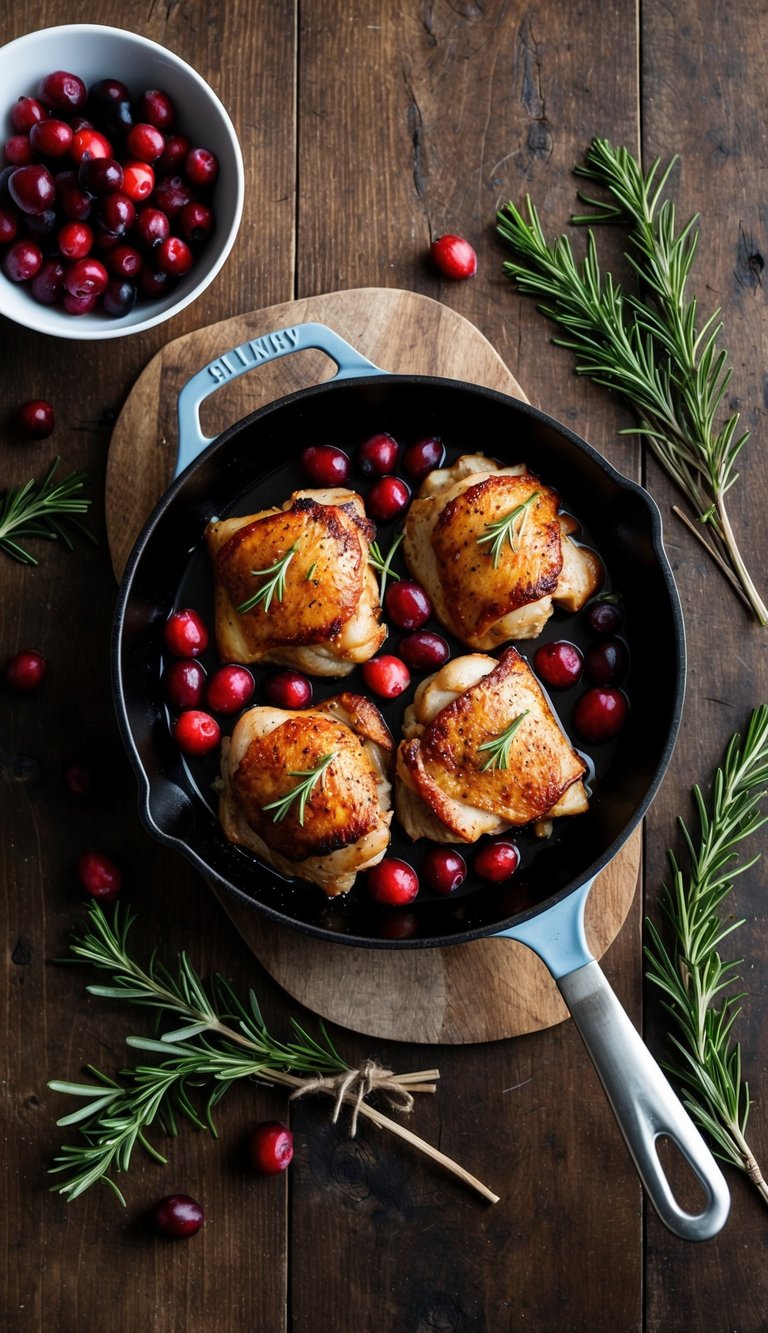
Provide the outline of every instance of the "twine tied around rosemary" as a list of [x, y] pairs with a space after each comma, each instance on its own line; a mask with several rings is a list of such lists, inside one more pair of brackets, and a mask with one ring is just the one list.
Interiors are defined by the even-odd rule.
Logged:
[[358, 1068], [352, 1068], [333, 1077], [319, 1075], [307, 1077], [289, 1096], [289, 1100], [295, 1100], [307, 1095], [322, 1091], [336, 1097], [331, 1122], [337, 1123], [342, 1106], [346, 1102], [352, 1105], [350, 1137], [356, 1138], [359, 1114], [364, 1100], [373, 1093], [381, 1092], [392, 1109], [408, 1114], [412, 1112], [414, 1104], [413, 1092], [423, 1092], [432, 1093], [436, 1091], [435, 1081], [439, 1076], [439, 1071], [433, 1070], [396, 1076], [394, 1071], [385, 1068], [366, 1058]]

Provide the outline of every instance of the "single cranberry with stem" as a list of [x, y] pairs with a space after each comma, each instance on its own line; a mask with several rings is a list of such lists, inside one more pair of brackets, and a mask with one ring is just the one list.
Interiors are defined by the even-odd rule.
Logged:
[[626, 674], [629, 663], [627, 648], [623, 641], [617, 638], [608, 637], [600, 639], [588, 647], [585, 656], [585, 670], [587, 677], [593, 685], [619, 685]]
[[264, 684], [264, 693], [268, 702], [279, 708], [298, 710], [305, 708], [311, 703], [313, 695], [312, 685], [309, 679], [300, 673], [285, 668], [268, 676]]
[[43, 253], [39, 246], [32, 240], [22, 237], [12, 243], [6, 251], [2, 261], [2, 269], [8, 279], [16, 283], [26, 282], [37, 274], [43, 262]]
[[40, 102], [49, 109], [70, 112], [76, 111], [85, 106], [88, 96], [86, 85], [78, 75], [61, 70], [56, 70], [46, 75], [41, 79], [37, 89], [37, 96]]
[[44, 213], [54, 205], [56, 189], [52, 173], [42, 164], [29, 164], [15, 169], [8, 179], [8, 188], [13, 201], [23, 214], [38, 215]]
[[406, 483], [394, 476], [387, 476], [376, 481], [371, 488], [366, 499], [366, 509], [368, 513], [375, 521], [384, 523], [392, 520], [402, 513], [407, 506], [410, 499], [411, 492]]
[[410, 674], [407, 666], [400, 658], [386, 654], [363, 663], [362, 674], [367, 688], [382, 698], [394, 699], [407, 689], [410, 683]]
[[582, 738], [588, 742], [598, 743], [614, 738], [624, 725], [628, 710], [627, 698], [619, 689], [596, 686], [582, 694], [575, 704], [572, 716], [574, 726]]
[[250, 1161], [253, 1167], [262, 1175], [276, 1175], [287, 1169], [294, 1155], [294, 1144], [292, 1132], [284, 1123], [272, 1120], [259, 1123], [251, 1131], [248, 1147]]
[[10, 114], [12, 129], [18, 133], [29, 133], [33, 125], [47, 119], [47, 111], [40, 101], [30, 96], [20, 96], [12, 108]]
[[175, 1194], [164, 1197], [152, 1209], [152, 1219], [155, 1230], [160, 1234], [171, 1239], [186, 1239], [198, 1233], [204, 1224], [204, 1212], [200, 1205], [190, 1196], [183, 1194]]
[[168, 651], [177, 657], [197, 657], [207, 649], [209, 641], [209, 632], [201, 616], [193, 608], [183, 608], [171, 614], [164, 626], [164, 642]]
[[621, 628], [625, 617], [622, 605], [618, 598], [610, 594], [593, 600], [586, 608], [584, 615], [587, 626], [594, 634], [614, 636]]
[[319, 445], [306, 447], [301, 454], [302, 468], [310, 481], [315, 485], [325, 487], [343, 486], [349, 478], [351, 470], [350, 460], [347, 454], [339, 448], [329, 445]]
[[184, 172], [188, 180], [193, 184], [199, 186], [211, 186], [217, 178], [219, 171], [219, 165], [217, 157], [210, 151], [204, 148], [194, 148], [188, 153], [184, 166]]
[[207, 711], [199, 709], [191, 709], [181, 713], [172, 726], [172, 733], [180, 749], [189, 756], [203, 756], [212, 751], [219, 743], [221, 735], [219, 724]]
[[418, 631], [406, 635], [399, 641], [398, 652], [408, 666], [415, 670], [436, 670], [449, 660], [451, 651], [448, 642], [439, 634], [429, 631]]
[[369, 437], [358, 446], [356, 457], [357, 468], [365, 476], [383, 477], [393, 472], [398, 459], [399, 447], [397, 441], [388, 432], [379, 432]]
[[140, 96], [137, 105], [137, 113], [141, 120], [161, 130], [167, 130], [173, 125], [175, 118], [175, 108], [170, 96], [161, 89], [145, 89]]
[[466, 279], [474, 275], [477, 269], [477, 255], [471, 244], [463, 237], [453, 234], [446, 234], [433, 241], [431, 247], [432, 259], [443, 276], [456, 280]]
[[163, 673], [162, 680], [165, 696], [171, 707], [179, 711], [197, 708], [203, 701], [205, 697], [206, 673], [201, 663], [195, 659], [187, 658], [171, 661]]
[[500, 883], [511, 877], [517, 869], [520, 861], [520, 856], [517, 846], [512, 842], [502, 839], [488, 844], [478, 850], [474, 857], [473, 864], [474, 871], [480, 878], [493, 883]]
[[55, 416], [53, 407], [47, 400], [35, 399], [27, 402], [20, 406], [16, 413], [16, 424], [23, 435], [32, 440], [41, 440], [51, 436], [55, 427]]
[[73, 132], [69, 124], [61, 120], [49, 119], [35, 124], [30, 131], [29, 140], [32, 147], [38, 154], [49, 157], [62, 157], [68, 153], [73, 139]]
[[206, 694], [207, 707], [214, 711], [226, 715], [233, 714], [245, 706], [254, 692], [255, 682], [249, 670], [242, 666], [234, 664], [229, 664], [221, 667], [213, 674], [208, 683]]
[[402, 469], [412, 482], [420, 482], [432, 471], [441, 466], [445, 460], [446, 452], [444, 444], [438, 436], [427, 436], [410, 445], [405, 451], [402, 460]]
[[155, 256], [155, 262], [160, 269], [173, 277], [180, 277], [187, 273], [191, 268], [194, 262], [194, 257], [188, 243], [179, 236], [171, 235], [159, 244]]
[[427, 850], [420, 863], [420, 878], [427, 887], [440, 894], [448, 895], [457, 889], [465, 881], [467, 870], [466, 862], [463, 857], [453, 849], [437, 846], [433, 846]]
[[8, 686], [15, 691], [21, 693], [32, 693], [39, 689], [45, 678], [47, 667], [47, 661], [42, 653], [34, 649], [23, 649], [11, 656], [6, 663], [4, 669], [4, 677]]
[[93, 232], [86, 222], [71, 220], [63, 225], [58, 231], [57, 240], [58, 248], [62, 256], [69, 261], [86, 257], [90, 252], [93, 245]]
[[113, 860], [102, 852], [90, 851], [82, 855], [77, 862], [77, 871], [80, 882], [89, 894], [100, 902], [112, 902], [117, 898], [122, 886], [122, 873]]
[[583, 667], [583, 657], [579, 648], [568, 640], [557, 640], [541, 645], [534, 654], [534, 669], [541, 680], [551, 688], [563, 689], [573, 685], [580, 679]]
[[413, 580], [402, 580], [395, 583], [390, 584], [385, 593], [384, 604], [387, 617], [395, 623], [399, 628], [411, 631], [421, 629], [428, 621], [432, 613], [432, 604], [425, 590]]
[[374, 901], [382, 905], [393, 906], [406, 905], [415, 899], [419, 891], [419, 879], [413, 868], [407, 863], [399, 858], [385, 857], [382, 861], [367, 872], [367, 889]]

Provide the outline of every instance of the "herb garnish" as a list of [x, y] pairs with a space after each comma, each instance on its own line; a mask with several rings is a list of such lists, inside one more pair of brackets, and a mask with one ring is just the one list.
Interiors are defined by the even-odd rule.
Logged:
[[483, 525], [487, 530], [486, 535], [476, 538], [479, 545], [492, 542], [491, 552], [494, 569], [498, 568], [504, 544], [506, 540], [513, 552], [517, 551], [531, 506], [540, 495], [540, 491], [535, 491], [525, 500], [500, 519]]
[[400, 581], [400, 575], [391, 568], [391, 563], [397, 550], [404, 539], [404, 534], [402, 531], [393, 541], [385, 558], [377, 542], [371, 542], [369, 549], [369, 563], [381, 576], [379, 588], [379, 600], [383, 601], [388, 578], [394, 581]]
[[263, 611], [268, 614], [274, 597], [282, 603], [285, 590], [285, 580], [288, 567], [300, 544], [300, 537], [274, 564], [264, 569], [251, 570], [252, 577], [264, 577], [272, 575], [268, 582], [263, 585], [255, 595], [236, 607], [238, 613], [243, 614], [263, 602]]
[[529, 710], [525, 711], [518, 715], [506, 729], [496, 737], [478, 747], [478, 752], [490, 751], [489, 757], [481, 768], [482, 772], [495, 768], [500, 769], [508, 769], [510, 765], [510, 748], [512, 741]]
[[328, 767], [338, 752], [331, 752], [321, 757], [315, 769], [299, 771], [289, 770], [288, 776], [303, 779], [292, 791], [263, 807], [264, 810], [274, 810], [273, 822], [280, 822], [286, 817], [293, 802], [299, 799], [299, 823], [303, 828], [305, 810], [308, 799], [317, 781], [323, 778]]
[[0, 548], [22, 564], [37, 565], [39, 561], [19, 543], [18, 538], [38, 537], [60, 541], [70, 551], [73, 547], [68, 528], [75, 529], [92, 542], [96, 539], [72, 516], [87, 513], [91, 500], [79, 495], [85, 480], [84, 473], [73, 472], [58, 483], [54, 482], [55, 472], [61, 460], [57, 455], [41, 483], [30, 480], [21, 486], [7, 490], [0, 502]]

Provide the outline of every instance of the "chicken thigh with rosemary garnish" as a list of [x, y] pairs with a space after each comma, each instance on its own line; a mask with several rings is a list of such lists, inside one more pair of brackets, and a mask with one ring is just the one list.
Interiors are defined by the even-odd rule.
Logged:
[[499, 661], [480, 653], [454, 659], [420, 684], [404, 719], [404, 737], [397, 754], [396, 810], [399, 821], [412, 839], [424, 836], [439, 842], [474, 842], [483, 835], [532, 824], [537, 835], [548, 836], [554, 817], [584, 813], [588, 807], [584, 778], [587, 767], [568, 740], [527, 662], [514, 648], [508, 648]]
[[358, 873], [380, 862], [387, 850], [392, 816], [388, 770], [394, 742], [376, 706], [363, 696], [345, 692], [309, 709], [295, 711], [256, 706], [243, 714], [222, 747], [219, 817], [226, 838], [249, 850], [283, 876], [315, 882], [330, 896], [349, 891]]
[[557, 494], [520, 465], [504, 468], [482, 455], [464, 455], [451, 468], [434, 470], [426, 479], [406, 518], [404, 552], [410, 572], [427, 590], [439, 620], [467, 646], [487, 651], [511, 639], [537, 638], [556, 605], [572, 612], [579, 610], [599, 586], [603, 576], [602, 565], [595, 553], [571, 539], [578, 526], [571, 516], [560, 512]]
[[351, 490], [338, 489], [295, 491], [283, 506], [243, 517], [210, 522], [205, 535], [214, 570], [216, 639], [219, 656], [223, 661], [280, 663], [319, 676], [344, 676], [374, 655], [386, 637], [386, 627], [380, 623], [381, 610], [375, 573], [370, 563], [370, 546], [376, 530], [366, 515], [361, 497]]

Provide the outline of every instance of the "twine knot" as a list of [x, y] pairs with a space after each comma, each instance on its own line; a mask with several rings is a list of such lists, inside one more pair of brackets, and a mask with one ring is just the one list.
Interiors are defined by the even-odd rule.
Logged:
[[[360, 1109], [365, 1099], [374, 1092], [382, 1093], [389, 1106], [406, 1114], [412, 1111], [415, 1099], [405, 1084], [413, 1080], [413, 1075], [396, 1075], [392, 1071], [367, 1058], [359, 1067], [349, 1069], [335, 1076], [310, 1076], [290, 1094], [290, 1101], [317, 1092], [325, 1092], [336, 1097], [331, 1122], [336, 1124], [343, 1103], [347, 1102], [352, 1108], [350, 1135], [353, 1139], [356, 1135]], [[421, 1084], [413, 1084], [416, 1091], [434, 1091], [434, 1086], [428, 1088]]]

